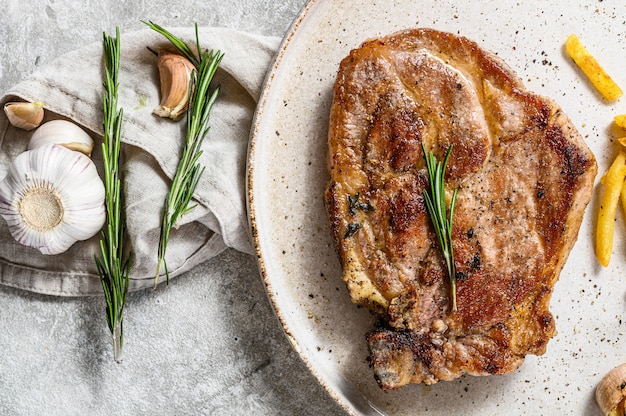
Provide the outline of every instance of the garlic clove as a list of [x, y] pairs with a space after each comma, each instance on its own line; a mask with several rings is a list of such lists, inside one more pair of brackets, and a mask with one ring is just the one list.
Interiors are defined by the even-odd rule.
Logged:
[[164, 50], [159, 51], [158, 66], [160, 78], [161, 101], [159, 106], [153, 110], [153, 113], [161, 117], [168, 117], [176, 121], [181, 119], [188, 106], [189, 89], [192, 73], [195, 69], [194, 65], [182, 55]]
[[[601, 410], [605, 416], [617, 414], [622, 415], [624, 414], [625, 401], [626, 397], [626, 362], [614, 368], [603, 377], [596, 389], [596, 400]], [[622, 410], [621, 414], [618, 410]]]
[[43, 124], [33, 133], [28, 146], [28, 150], [32, 150], [42, 146], [53, 144], [61, 145], [71, 150], [78, 151], [90, 157], [94, 144], [93, 139], [81, 128], [77, 125], [69, 121], [63, 120], [52, 120]]
[[12, 236], [21, 244], [36, 248], [43, 254], [50, 255], [62, 253], [77, 241], [89, 239], [101, 229], [105, 221], [104, 186], [91, 159], [82, 153], [76, 152], [59, 145], [47, 145], [22, 153], [15, 158], [6, 177], [0, 184], [0, 214], [6, 221]]
[[39, 126], [43, 120], [44, 116], [44, 102], [9, 102], [4, 105], [4, 111], [11, 125], [26, 130], [31, 130]]

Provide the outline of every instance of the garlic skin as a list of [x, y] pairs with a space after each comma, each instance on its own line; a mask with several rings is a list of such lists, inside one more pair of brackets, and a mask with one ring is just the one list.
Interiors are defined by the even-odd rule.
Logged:
[[0, 183], [0, 214], [6, 221], [12, 236], [21, 244], [35, 248], [45, 255], [59, 254], [65, 251], [77, 241], [89, 239], [101, 229], [105, 221], [104, 186], [91, 159], [83, 154], [58, 145], [46, 145], [18, 155], [11, 166], [8, 174]]
[[42, 146], [53, 144], [61, 145], [71, 150], [80, 152], [90, 157], [93, 149], [94, 143], [92, 138], [81, 128], [77, 125], [69, 121], [63, 120], [52, 120], [41, 125], [33, 134], [28, 145], [28, 150], [32, 150]]
[[182, 55], [165, 50], [159, 51], [158, 64], [160, 79], [161, 102], [159, 106], [153, 110], [153, 113], [161, 117], [168, 118], [177, 121], [182, 118], [188, 106], [189, 88], [192, 73], [195, 69], [194, 65], [186, 58]]
[[601, 410], [605, 416], [622, 415], [624, 414], [624, 400], [626, 397], [626, 362], [614, 368], [605, 375], [596, 388], [596, 400]]
[[11, 125], [24, 130], [31, 130], [39, 126], [43, 120], [44, 116], [44, 102], [9, 102], [4, 105], [4, 111]]

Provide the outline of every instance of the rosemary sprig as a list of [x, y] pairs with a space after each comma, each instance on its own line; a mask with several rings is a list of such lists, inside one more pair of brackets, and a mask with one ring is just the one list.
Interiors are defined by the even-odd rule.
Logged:
[[122, 211], [122, 205], [121, 182], [119, 168], [119, 160], [121, 141], [121, 128], [123, 116], [123, 109], [118, 109], [118, 80], [120, 56], [120, 36], [119, 27], [116, 27], [116, 37], [113, 38], [104, 33], [103, 38], [105, 69], [105, 75], [103, 99], [103, 121], [104, 135], [102, 147], [104, 170], [106, 221], [100, 243], [101, 259], [94, 255], [106, 302], [106, 320], [113, 337], [114, 359], [120, 363], [123, 343], [123, 315], [129, 284], [129, 275], [130, 265], [129, 256], [124, 253], [124, 244], [125, 226]]
[[162, 35], [169, 40], [172, 45], [176, 47], [182, 55], [186, 57], [197, 69], [200, 65], [199, 57], [203, 56], [199, 43], [198, 24], [195, 25], [195, 30], [197, 51], [197, 55], [179, 38], [174, 35], [170, 32], [161, 26], [151, 21], [141, 21], [145, 24], [150, 28], [158, 33]]
[[451, 286], [452, 310], [457, 311], [456, 298], [456, 273], [454, 261], [454, 255], [452, 243], [452, 226], [457, 193], [458, 189], [454, 189], [450, 205], [448, 217], [446, 217], [446, 199], [444, 177], [447, 164], [452, 148], [452, 145], [448, 148], [443, 162], [438, 161], [432, 151], [427, 154], [423, 142], [422, 147], [426, 164], [429, 180], [430, 193], [425, 189], [424, 194], [427, 210], [434, 227], [438, 242], [443, 254], [445, 261]]
[[195, 207], [189, 204], [205, 168], [197, 162], [202, 154], [201, 145], [209, 130], [209, 114], [219, 92], [219, 86], [210, 91], [210, 84], [224, 54], [219, 51], [202, 51], [199, 42], [198, 25], [195, 26], [196, 43], [198, 58], [184, 42], [162, 27], [152, 22], [145, 22], [149, 27], [164, 36], [188, 59], [193, 63], [196, 68], [192, 75], [192, 79], [189, 91], [189, 107], [187, 118], [186, 138], [181, 157], [169, 191], [164, 203], [160, 232], [158, 252], [158, 261], [155, 279], [155, 288], [163, 267], [169, 284], [169, 275], [165, 255], [171, 229], [176, 225], [179, 218]]

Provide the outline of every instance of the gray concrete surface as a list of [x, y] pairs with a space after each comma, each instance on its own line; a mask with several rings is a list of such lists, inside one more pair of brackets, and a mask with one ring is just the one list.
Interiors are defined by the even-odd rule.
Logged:
[[[126, 336], [124, 362], [118, 365], [112, 360], [109, 334], [104, 321], [104, 300], [100, 298], [61, 298], [38, 295], [0, 286], [0, 415], [339, 415], [344, 413], [317, 383], [288, 343], [266, 297], [264, 286], [252, 257], [230, 250], [155, 291], [151, 290], [129, 294], [125, 325]], [[306, 0], [191, 0], [187, 1], [145, 0], [132, 1], [96, 0], [0, 0], [0, 91], [4, 91], [39, 67], [59, 55], [100, 39], [104, 30], [112, 34], [117, 24], [123, 32], [144, 28], [139, 19], [148, 19], [170, 27], [195, 24], [228, 27], [266, 35], [282, 36]]]

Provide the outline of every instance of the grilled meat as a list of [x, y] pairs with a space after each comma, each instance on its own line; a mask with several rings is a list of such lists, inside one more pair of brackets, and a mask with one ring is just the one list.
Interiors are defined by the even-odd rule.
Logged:
[[[518, 77], [497, 57], [466, 38], [428, 29], [414, 29], [367, 41], [342, 60], [334, 87], [329, 129], [329, 182], [325, 197], [332, 235], [343, 267], [343, 277], [354, 303], [366, 306], [381, 317], [382, 326], [367, 335], [373, 372], [382, 389], [395, 389], [409, 383], [433, 384], [441, 380], [452, 380], [466, 373], [477, 376], [508, 373], [518, 368], [527, 354], [543, 355], [549, 339], [555, 335], [555, 322], [548, 308], [553, 287], [575, 241], [597, 170], [595, 159], [572, 123], [555, 102], [526, 90]], [[442, 160], [448, 147], [453, 146], [446, 174], [446, 193], [458, 188], [452, 239], [455, 256], [458, 311], [451, 311], [450, 286], [445, 264], [424, 204], [423, 190], [429, 185], [421, 144]]]

